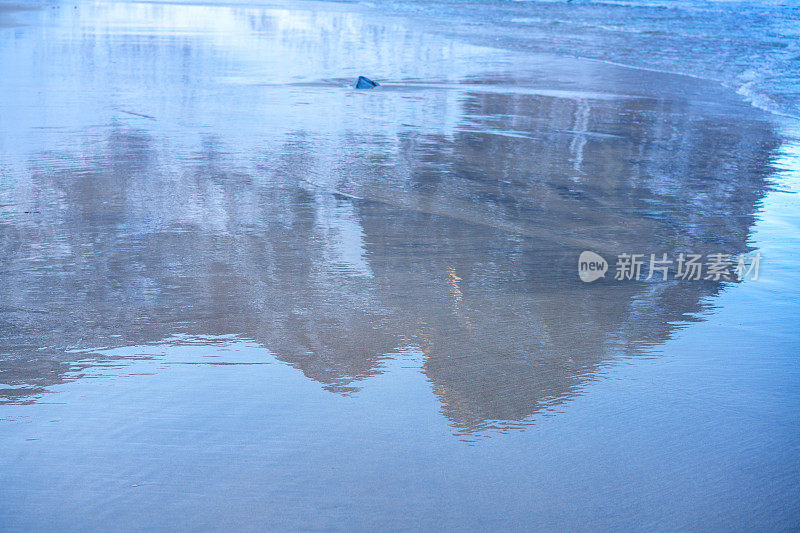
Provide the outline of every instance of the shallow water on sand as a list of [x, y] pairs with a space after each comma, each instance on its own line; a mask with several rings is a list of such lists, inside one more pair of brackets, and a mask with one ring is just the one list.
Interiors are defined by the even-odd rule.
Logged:
[[[537, 527], [797, 527], [800, 520], [798, 385], [797, 171], [800, 146], [795, 125], [754, 108], [734, 92], [700, 80], [585, 61], [478, 46], [419, 29], [413, 22], [342, 4], [273, 5], [264, 7], [89, 2], [0, 11], [0, 441], [0, 520], [11, 529], [159, 528], [334, 529]], [[758, 281], [614, 281], [613, 272], [591, 285], [578, 280], [577, 257], [586, 248], [611, 258], [620, 253], [762, 253]], [[382, 83], [375, 91], [355, 91], [350, 86], [361, 73]]]

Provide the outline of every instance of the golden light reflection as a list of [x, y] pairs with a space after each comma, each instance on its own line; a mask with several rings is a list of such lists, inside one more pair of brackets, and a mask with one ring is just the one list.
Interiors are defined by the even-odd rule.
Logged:
[[473, 329], [473, 326], [467, 314], [470, 310], [469, 307], [464, 305], [463, 298], [463, 293], [460, 287], [460, 283], [463, 279], [457, 275], [455, 267], [451, 266], [447, 268], [448, 276], [448, 286], [449, 284], [452, 300], [452, 308], [460, 323], [471, 333]]

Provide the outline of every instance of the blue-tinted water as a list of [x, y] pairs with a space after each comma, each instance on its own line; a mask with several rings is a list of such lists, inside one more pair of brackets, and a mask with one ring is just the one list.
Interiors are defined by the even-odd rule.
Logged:
[[[799, 132], [793, 88], [796, 71], [782, 55], [791, 45], [797, 13], [788, 5], [701, 3], [468, 3], [207, 5], [127, 2], [54, 3], [0, 15], [0, 530], [402, 530], [795, 529], [800, 525], [800, 332]], [[586, 248], [602, 253], [762, 253], [758, 281], [581, 281], [576, 258]], [[361, 93], [350, 87], [360, 73], [381, 81], [381, 88]]]
[[800, 117], [800, 7], [796, 2], [775, 0], [746, 1], [660, 0], [569, 0], [414, 2], [389, 3], [365, 0], [365, 4], [438, 19], [453, 32], [489, 45], [517, 47], [521, 49], [591, 58], [632, 66], [690, 75], [720, 82], [744, 95], [755, 105], [776, 113]]

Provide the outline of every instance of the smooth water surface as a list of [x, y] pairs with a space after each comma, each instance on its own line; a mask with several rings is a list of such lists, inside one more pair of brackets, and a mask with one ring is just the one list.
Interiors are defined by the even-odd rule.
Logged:
[[[79, 2], [0, 10], [0, 476], [0, 521], [5, 529], [301, 529], [668, 528], [790, 528], [800, 526], [798, 325], [797, 123], [763, 112], [733, 90], [710, 81], [498, 46], [487, 47], [376, 7], [319, 3], [221, 6], [159, 3]], [[586, 248], [611, 257], [620, 253], [763, 253], [758, 281], [600, 281], [586, 285], [577, 277], [577, 257]], [[357, 92], [351, 85], [362, 73], [382, 83], [378, 89]], [[481, 35], [500, 30], [487, 22]]]

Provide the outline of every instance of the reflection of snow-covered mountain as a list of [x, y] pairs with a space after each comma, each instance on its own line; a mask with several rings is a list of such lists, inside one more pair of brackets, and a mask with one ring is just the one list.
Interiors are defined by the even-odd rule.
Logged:
[[[578, 252], [587, 247], [602, 252], [738, 252], [746, 248], [750, 223], [764, 190], [772, 132], [759, 113], [698, 82], [543, 56], [526, 56], [467, 45], [413, 31], [399, 21], [336, 11], [292, 11], [125, 3], [82, 5], [76, 10], [44, 11], [45, 25], [2, 37], [0, 62], [14, 66], [18, 75], [0, 80], [8, 116], [17, 125], [0, 132], [1, 382], [17, 386], [11, 400], [62, 380], [66, 364], [87, 357], [68, 350], [153, 343], [174, 335], [238, 334], [264, 345], [279, 358], [335, 391], [353, 390], [359, 379], [382, 371], [383, 355], [411, 346], [426, 355], [421, 367], [454, 424], [467, 432], [491, 424], [521, 423], [544, 406], [565, 400], [607, 360], [668, 338], [674, 324], [699, 310], [702, 298], [719, 290], [713, 284], [580, 284], [574, 272]], [[389, 80], [378, 91], [354, 92], [346, 84], [358, 74], [374, 72]], [[65, 33], [84, 27], [85, 39]]]

